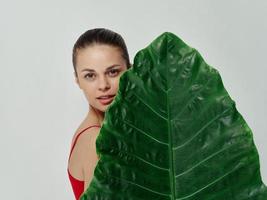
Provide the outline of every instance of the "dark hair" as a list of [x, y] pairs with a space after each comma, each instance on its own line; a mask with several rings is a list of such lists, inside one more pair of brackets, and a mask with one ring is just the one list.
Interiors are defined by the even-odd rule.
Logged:
[[78, 50], [85, 48], [91, 45], [98, 44], [105, 44], [120, 48], [122, 55], [126, 62], [127, 69], [131, 67], [131, 65], [128, 52], [127, 47], [124, 40], [121, 35], [111, 30], [103, 28], [94, 28], [96, 29], [92, 29], [88, 30], [81, 35], [75, 43], [73, 47], [72, 57], [72, 61], [75, 73], [76, 77], [77, 76], [76, 63], [76, 59]]

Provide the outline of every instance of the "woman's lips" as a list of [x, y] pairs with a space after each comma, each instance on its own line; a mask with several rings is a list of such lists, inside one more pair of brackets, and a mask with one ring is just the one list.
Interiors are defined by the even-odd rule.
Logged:
[[111, 96], [111, 97], [103, 99], [99, 99], [98, 97], [98, 101], [99, 100], [101, 104], [106, 105], [112, 102], [112, 101], [114, 97], [115, 96]]

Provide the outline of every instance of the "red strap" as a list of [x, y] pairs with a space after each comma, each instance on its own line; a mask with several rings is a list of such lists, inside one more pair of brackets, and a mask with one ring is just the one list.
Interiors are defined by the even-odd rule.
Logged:
[[90, 126], [84, 129], [77, 135], [75, 139], [72, 147], [70, 153], [68, 161], [69, 159], [70, 161], [70, 157], [74, 148], [74, 146], [75, 146], [78, 139], [81, 134], [88, 129], [92, 127], [102, 127], [98, 125], [93, 125], [91, 126]]

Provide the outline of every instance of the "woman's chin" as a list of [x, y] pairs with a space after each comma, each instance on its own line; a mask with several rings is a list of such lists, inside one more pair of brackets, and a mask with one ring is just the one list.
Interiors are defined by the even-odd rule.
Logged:
[[102, 112], [106, 112], [107, 108], [108, 108], [109, 104], [107, 105], [99, 105], [98, 104], [97, 109]]

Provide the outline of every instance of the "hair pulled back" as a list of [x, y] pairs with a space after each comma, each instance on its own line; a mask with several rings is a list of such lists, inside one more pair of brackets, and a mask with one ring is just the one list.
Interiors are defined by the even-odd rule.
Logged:
[[128, 52], [127, 47], [124, 40], [121, 35], [111, 30], [103, 28], [94, 28], [96, 29], [92, 29], [88, 30], [81, 35], [80, 36], [75, 43], [73, 47], [72, 56], [72, 61], [76, 77], [77, 76], [76, 61], [78, 50], [80, 50], [92, 45], [97, 44], [103, 44], [110, 45], [114, 47], [118, 47], [121, 51], [123, 59], [126, 61], [127, 70], [128, 69], [132, 66], [131, 65]]

